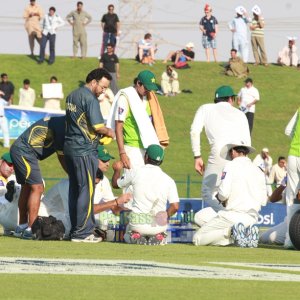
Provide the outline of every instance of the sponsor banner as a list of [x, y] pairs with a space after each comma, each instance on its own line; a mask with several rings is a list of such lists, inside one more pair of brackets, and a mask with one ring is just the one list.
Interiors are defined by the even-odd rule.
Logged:
[[[60, 116], [65, 115], [65, 111], [61, 110], [52, 110], [40, 108], [30, 108], [12, 105], [5, 108], [5, 116], [7, 120], [8, 124], [9, 132], [10, 139], [15, 139], [25, 131], [31, 125], [38, 120], [45, 117], [50, 116]], [[0, 127], [0, 138], [3, 138], [3, 133]]]
[[[258, 220], [258, 225], [264, 227], [272, 227], [282, 222], [286, 216], [286, 205], [279, 203], [269, 203], [265, 206], [263, 206], [260, 212]], [[192, 215], [193, 214], [201, 209], [206, 206], [203, 200], [198, 198], [181, 198], [180, 201], [180, 206], [179, 211], [181, 212], [192, 211]]]

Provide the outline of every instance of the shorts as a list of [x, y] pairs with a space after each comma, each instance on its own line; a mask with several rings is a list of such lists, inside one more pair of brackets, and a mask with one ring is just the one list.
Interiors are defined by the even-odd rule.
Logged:
[[202, 44], [205, 49], [211, 48], [216, 49], [217, 47], [216, 39], [211, 39], [210, 37], [203, 35], [202, 38]]
[[14, 165], [14, 169], [17, 181], [20, 184], [31, 184], [29, 185], [38, 184], [43, 184], [43, 182], [38, 162], [38, 159], [33, 155], [29, 154], [25, 156], [21, 154], [18, 150], [18, 148], [13, 145], [10, 150], [11, 157]]

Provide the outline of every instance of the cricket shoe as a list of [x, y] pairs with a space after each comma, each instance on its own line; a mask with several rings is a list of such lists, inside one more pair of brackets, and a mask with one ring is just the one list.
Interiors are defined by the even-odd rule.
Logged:
[[71, 238], [71, 241], [74, 242], [91, 243], [98, 243], [102, 241], [102, 238], [101, 237], [97, 237], [93, 234], [90, 235], [85, 238]]
[[23, 227], [18, 225], [15, 230], [13, 234], [14, 237], [21, 238], [23, 234], [27, 227]]
[[247, 237], [245, 228], [244, 224], [240, 223], [236, 224], [232, 227], [232, 237], [236, 246], [244, 248], [247, 247]]
[[159, 233], [153, 236], [149, 236], [148, 239], [148, 243], [146, 244], [151, 245], [162, 245], [166, 244], [165, 241], [165, 240], [167, 236], [167, 234], [162, 232], [163, 233]]
[[130, 237], [130, 243], [132, 244], [147, 245], [147, 239], [146, 237], [141, 235], [140, 233], [136, 232], [132, 231], [134, 232], [131, 232]]
[[259, 229], [257, 225], [252, 225], [248, 227], [246, 231], [247, 235], [247, 247], [252, 248], [256, 248], [258, 247], [259, 233]]
[[25, 229], [21, 237], [21, 239], [31, 240], [35, 239], [35, 236], [32, 232], [31, 227], [30, 229], [26, 228], [28, 229]]

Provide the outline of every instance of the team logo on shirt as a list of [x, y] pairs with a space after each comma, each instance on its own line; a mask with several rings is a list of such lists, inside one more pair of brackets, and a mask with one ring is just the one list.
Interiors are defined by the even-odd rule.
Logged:
[[5, 184], [1, 179], [0, 182], [0, 186], [5, 186]]
[[124, 109], [120, 107], [118, 109], [118, 114], [121, 115], [122, 115], [122, 114], [124, 111]]
[[225, 178], [226, 174], [226, 172], [222, 172], [221, 179], [222, 180]]

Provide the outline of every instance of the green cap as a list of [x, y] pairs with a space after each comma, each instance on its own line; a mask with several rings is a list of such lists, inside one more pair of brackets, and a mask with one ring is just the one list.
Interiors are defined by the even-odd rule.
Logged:
[[99, 145], [97, 149], [98, 153], [98, 159], [102, 160], [103, 161], [107, 161], [111, 159], [114, 159], [114, 157], [109, 154], [108, 150], [104, 148], [105, 147], [101, 145], [100, 147]]
[[152, 72], [148, 70], [143, 70], [145, 71], [140, 72], [137, 77], [140, 82], [144, 85], [147, 90], [152, 91], [152, 90], [156, 91], [158, 90], [158, 86], [156, 85], [156, 81], [155, 76]]
[[161, 146], [156, 144], [152, 144], [147, 148], [146, 153], [150, 159], [154, 160], [159, 162], [163, 160], [164, 156], [164, 150]]
[[232, 96], [236, 96], [236, 95], [233, 90], [230, 86], [222, 86], [218, 88], [215, 92], [215, 99], [223, 98]]
[[1, 159], [9, 163], [13, 163], [11, 157], [10, 153], [8, 152], [4, 153], [1, 157]]

